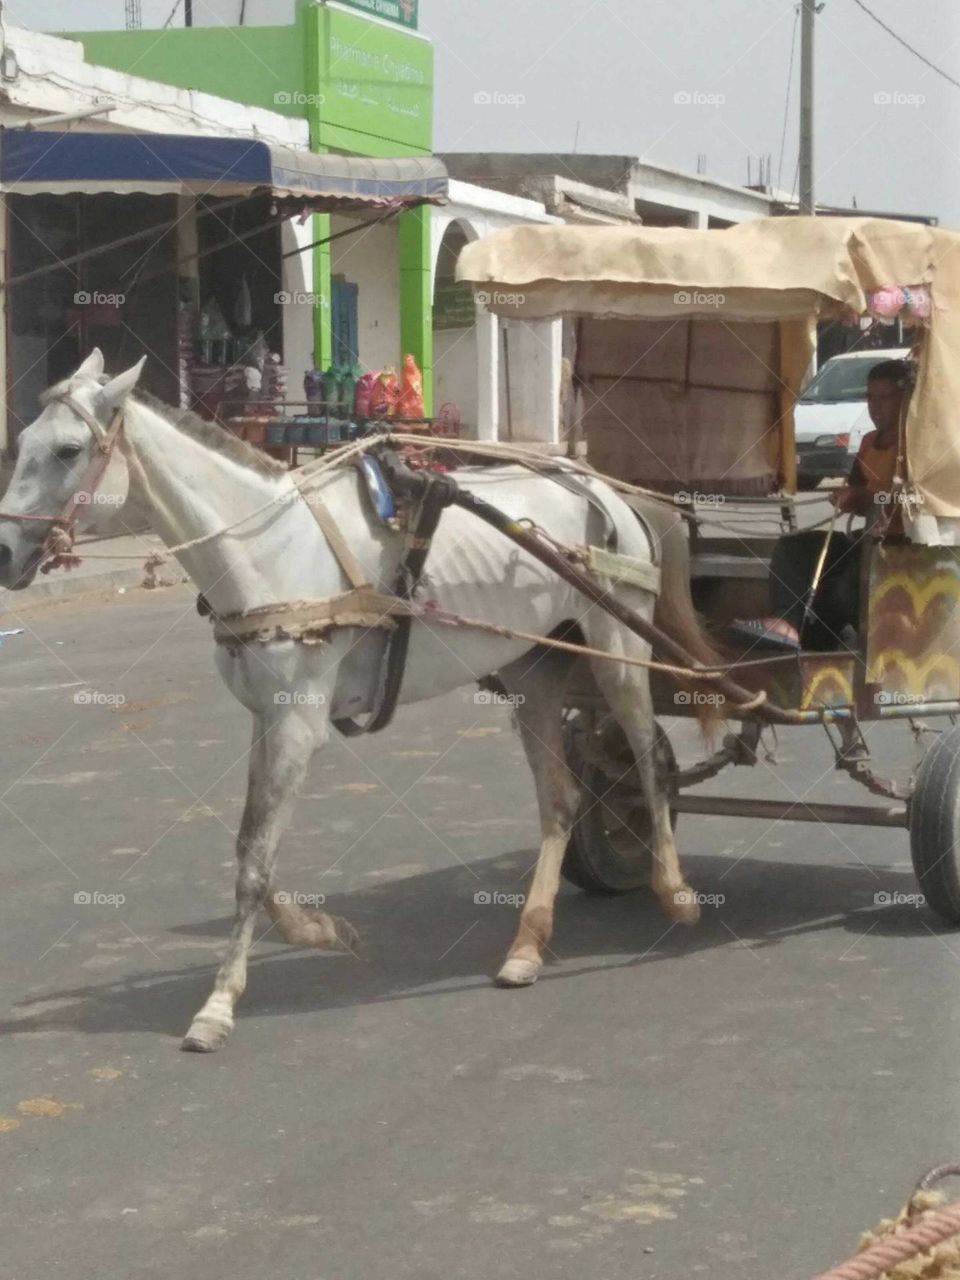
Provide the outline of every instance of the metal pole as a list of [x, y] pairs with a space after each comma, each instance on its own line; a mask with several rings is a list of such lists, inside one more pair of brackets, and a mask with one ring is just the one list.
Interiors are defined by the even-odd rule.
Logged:
[[814, 75], [815, 53], [814, 45], [816, 9], [816, 0], [801, 0], [801, 51], [800, 106], [799, 185], [799, 214], [815, 215], [814, 166]]
[[670, 805], [676, 812], [706, 814], [714, 816], [758, 818], [770, 821], [794, 821], [904, 828], [909, 824], [905, 805], [879, 806], [859, 806], [843, 804], [809, 803], [802, 801], [782, 801], [686, 794], [671, 799]]
[[64, 124], [69, 124], [95, 116], [109, 113], [117, 109], [117, 102], [112, 102], [103, 104], [93, 105], [71, 112], [40, 117], [26, 121], [20, 127], [24, 132], [33, 131], [52, 125], [58, 126]]
[[192, 0], [185, 0], [184, 9], [184, 23], [185, 27], [193, 27], [193, 7]]

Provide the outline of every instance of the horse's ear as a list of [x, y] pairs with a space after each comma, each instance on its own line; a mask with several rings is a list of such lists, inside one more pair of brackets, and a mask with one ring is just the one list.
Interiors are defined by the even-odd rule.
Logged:
[[101, 350], [96, 346], [79, 367], [73, 377], [78, 378], [98, 380], [103, 372], [104, 362]]
[[106, 383], [97, 394], [97, 406], [108, 414], [118, 407], [135, 387], [139, 378], [147, 356], [143, 356], [135, 365]]

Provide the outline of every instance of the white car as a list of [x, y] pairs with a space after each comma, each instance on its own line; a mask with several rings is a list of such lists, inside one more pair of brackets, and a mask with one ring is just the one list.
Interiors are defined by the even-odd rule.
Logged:
[[826, 361], [804, 391], [794, 410], [798, 489], [814, 489], [823, 478], [846, 477], [865, 434], [872, 429], [866, 401], [866, 389], [869, 372], [877, 364], [889, 359], [905, 359], [909, 354], [909, 348], [861, 351], [836, 356]]

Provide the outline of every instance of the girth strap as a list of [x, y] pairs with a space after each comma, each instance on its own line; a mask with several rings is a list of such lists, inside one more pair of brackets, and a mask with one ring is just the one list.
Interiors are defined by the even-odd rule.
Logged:
[[[431, 473], [410, 471], [391, 450], [383, 450], [379, 459], [388, 484], [396, 497], [413, 504], [404, 539], [404, 551], [393, 587], [397, 604], [410, 601], [421, 578], [432, 540], [444, 509], [454, 501], [459, 488], [452, 478]], [[334, 720], [334, 725], [344, 736], [351, 737], [378, 731], [391, 722], [396, 709], [408, 654], [411, 623], [411, 616], [400, 616], [387, 636], [385, 657], [381, 665], [373, 710], [365, 722], [346, 718]]]
[[269, 643], [280, 640], [294, 640], [306, 643], [321, 643], [331, 629], [346, 627], [380, 628], [392, 631], [397, 625], [395, 614], [411, 607], [391, 596], [368, 586], [357, 588], [334, 597], [316, 601], [297, 601], [286, 604], [267, 605], [239, 614], [214, 618], [214, 638], [217, 643], [228, 645], [244, 643]]

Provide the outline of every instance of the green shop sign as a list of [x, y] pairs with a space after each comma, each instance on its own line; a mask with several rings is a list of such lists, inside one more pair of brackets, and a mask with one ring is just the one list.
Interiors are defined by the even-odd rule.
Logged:
[[442, 281], [437, 283], [434, 296], [434, 330], [469, 329], [476, 324], [476, 305], [471, 284], [449, 281]]
[[394, 22], [407, 27], [416, 29], [418, 24], [418, 16], [419, 0], [336, 0], [340, 3], [371, 16]]
[[368, 155], [392, 155], [431, 151], [433, 110], [433, 45], [412, 32], [372, 23], [352, 13], [324, 5], [321, 15], [319, 82], [320, 99], [313, 126], [314, 144], [322, 149], [349, 150]]

